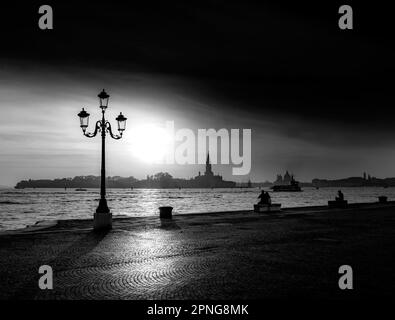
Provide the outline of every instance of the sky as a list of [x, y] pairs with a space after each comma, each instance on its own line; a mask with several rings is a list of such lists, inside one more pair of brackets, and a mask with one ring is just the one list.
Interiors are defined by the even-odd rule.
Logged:
[[372, 15], [369, 7], [351, 3], [354, 10], [354, 30], [341, 31], [337, 25], [339, 3], [325, 1], [319, 6], [304, 2], [296, 4], [214, 1], [209, 3], [177, 1], [133, 4], [97, 2], [94, 6], [71, 1], [63, 4], [51, 2], [54, 13], [54, 30], [40, 30], [37, 24], [39, 3], [30, 3], [23, 6], [2, 8], [2, 12], [9, 12], [0, 23], [1, 36], [0, 65], [0, 106], [2, 113], [0, 120], [0, 185], [14, 185], [21, 179], [69, 177], [100, 173], [100, 138], [89, 139], [82, 136], [77, 115], [83, 106], [91, 115], [91, 130], [99, 115], [97, 95], [103, 87], [111, 95], [107, 116], [115, 127], [115, 118], [121, 111], [128, 119], [124, 138], [118, 141], [107, 139], [107, 174], [141, 178], [164, 170], [176, 177], [190, 178], [205, 169], [201, 165], [166, 165], [152, 163], [140, 153], [161, 147], [161, 133], [166, 121], [174, 121], [176, 128], [252, 129], [252, 167], [249, 175], [233, 177], [230, 165], [214, 165], [214, 170], [226, 179], [238, 181], [256, 181], [273, 180], [278, 172], [292, 171], [300, 181], [308, 181], [314, 178], [337, 178], [361, 175], [365, 171], [377, 177], [395, 176], [395, 154], [392, 79], [394, 70], [393, 51], [390, 41], [393, 29], [388, 12], [379, 1], [380, 16]]

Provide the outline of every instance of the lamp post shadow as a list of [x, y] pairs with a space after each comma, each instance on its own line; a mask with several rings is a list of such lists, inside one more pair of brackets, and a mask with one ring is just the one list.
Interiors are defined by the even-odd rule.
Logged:
[[110, 229], [103, 229], [99, 230], [92, 230], [76, 239], [72, 244], [57, 254], [55, 258], [46, 261], [42, 261], [40, 265], [46, 265], [51, 267], [53, 271], [54, 290], [41, 290], [38, 286], [38, 276], [35, 264], [34, 269], [29, 271], [29, 275], [15, 293], [12, 299], [15, 300], [30, 300], [44, 297], [45, 298], [53, 298], [53, 295], [57, 295], [56, 286], [56, 275], [63, 271], [73, 268], [78, 267], [78, 260], [93, 251], [99, 244], [106, 237], [110, 231]]

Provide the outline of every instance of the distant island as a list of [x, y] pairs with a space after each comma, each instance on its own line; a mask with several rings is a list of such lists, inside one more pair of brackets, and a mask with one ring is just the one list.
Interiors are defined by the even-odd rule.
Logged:
[[[198, 175], [191, 179], [173, 178], [168, 172], [160, 172], [154, 175], [149, 175], [144, 179], [140, 180], [133, 177], [121, 177], [119, 176], [107, 177], [106, 184], [108, 188], [151, 188], [155, 189], [168, 188], [238, 188], [267, 187], [289, 183], [293, 176], [287, 172], [283, 175], [277, 175], [277, 179], [273, 182], [268, 181], [262, 182], [250, 182], [238, 183], [231, 181], [227, 181], [223, 180], [222, 176], [214, 174], [208, 156], [206, 163], [206, 171], [202, 175], [199, 171]], [[77, 176], [73, 178], [60, 178], [52, 180], [48, 179], [33, 180], [31, 179], [18, 182], [15, 187], [16, 189], [33, 188], [100, 188], [100, 176], [88, 175], [90, 176]], [[313, 179], [312, 182], [301, 182], [299, 186], [306, 187], [362, 187], [367, 186], [390, 187], [395, 186], [395, 178], [386, 178], [382, 179], [370, 176], [365, 173], [360, 177], [352, 177], [341, 179], [330, 180], [326, 179]]]
[[[173, 178], [169, 173], [160, 172], [154, 175], [148, 176], [143, 180], [139, 180], [133, 177], [124, 178], [119, 176], [107, 177], [106, 184], [108, 188], [231, 188], [236, 187], [236, 183], [232, 181], [227, 181], [223, 180], [222, 176], [214, 174], [208, 153], [206, 163], [206, 169], [204, 174], [198, 173], [198, 175], [193, 178], [189, 179]], [[25, 180], [18, 182], [15, 188], [17, 189], [32, 188], [100, 188], [100, 176], [89, 176], [79, 176], [72, 178], [66, 178], [50, 180], [49, 179], [41, 180]]]
[[395, 186], [395, 178], [386, 178], [380, 179], [363, 173], [363, 177], [352, 177], [341, 179], [334, 180], [318, 179], [313, 179], [311, 184], [315, 187], [357, 187], [372, 186], [387, 187], [391, 187]]

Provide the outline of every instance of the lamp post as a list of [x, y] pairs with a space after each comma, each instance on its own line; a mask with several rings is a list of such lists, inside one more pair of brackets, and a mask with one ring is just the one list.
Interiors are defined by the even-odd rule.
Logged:
[[119, 135], [115, 135], [113, 134], [110, 122], [105, 119], [105, 112], [108, 106], [109, 95], [103, 90], [98, 94], [101, 109], [102, 111], [102, 119], [97, 121], [95, 125], [95, 129], [93, 133], [86, 132], [89, 124], [89, 118], [90, 114], [83, 109], [78, 115], [80, 119], [80, 126], [85, 137], [91, 138], [95, 137], [99, 131], [101, 133], [102, 143], [101, 166], [101, 178], [100, 197], [99, 204], [94, 215], [94, 230], [103, 229], [108, 229], [112, 227], [112, 215], [106, 201], [105, 174], [105, 143], [106, 133], [108, 133], [112, 138], [117, 140], [122, 138], [123, 131], [125, 130], [127, 118], [120, 113], [116, 119], [118, 126]]

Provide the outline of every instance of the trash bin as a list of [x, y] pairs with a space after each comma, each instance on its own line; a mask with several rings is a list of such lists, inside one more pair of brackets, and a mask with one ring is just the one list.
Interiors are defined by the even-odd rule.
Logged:
[[378, 199], [379, 199], [379, 203], [386, 203], [388, 198], [386, 197], [388, 196], [379, 196]]
[[160, 217], [162, 219], [172, 219], [172, 213], [173, 207], [169, 206], [161, 206], [163, 207], [159, 207]]

